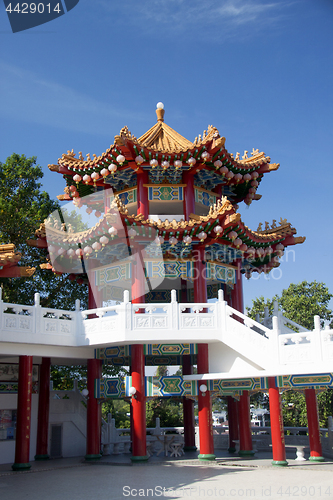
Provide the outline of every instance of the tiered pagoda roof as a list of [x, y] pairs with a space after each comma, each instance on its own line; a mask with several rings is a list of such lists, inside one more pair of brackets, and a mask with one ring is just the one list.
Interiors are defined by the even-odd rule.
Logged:
[[[67, 181], [67, 186], [76, 186], [78, 194], [82, 197], [93, 192], [94, 187], [103, 187], [107, 184], [111, 185], [116, 192], [136, 185], [136, 174], [148, 170], [150, 184], [178, 184], [182, 182], [182, 172], [189, 171], [194, 177], [194, 184], [212, 190], [221, 185], [224, 194], [229, 195], [235, 204], [243, 200], [248, 204], [261, 197], [255, 193], [264, 173], [278, 169], [279, 164], [269, 162], [271, 158], [254, 148], [249, 156], [246, 150], [241, 159], [239, 152], [234, 156], [225, 149], [225, 138], [220, 136], [219, 130], [211, 125], [192, 142], [188, 140], [164, 123], [164, 109], [156, 109], [158, 122], [138, 139], [125, 127], [115, 136], [113, 144], [103, 153], [98, 156], [94, 154], [92, 159], [88, 153], [86, 160], [80, 151], [78, 158], [72, 150], [62, 155], [57, 164], [49, 165], [50, 170], [62, 173]], [[82, 178], [77, 184], [72, 178], [77, 174]], [[69, 192], [59, 197], [61, 199], [69, 199]]]

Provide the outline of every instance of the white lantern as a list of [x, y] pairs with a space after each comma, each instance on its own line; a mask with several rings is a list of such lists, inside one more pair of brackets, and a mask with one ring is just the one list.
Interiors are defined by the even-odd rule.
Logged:
[[121, 154], [117, 156], [116, 160], [121, 166], [125, 161], [125, 157]]
[[223, 228], [219, 225], [218, 225], [214, 227], [214, 231], [217, 235], [218, 236], [222, 234], [223, 232]]
[[175, 169], [177, 170], [181, 168], [182, 166], [182, 162], [180, 160], [176, 160], [174, 163]]
[[143, 157], [140, 155], [138, 155], [135, 159], [135, 161], [137, 165], [141, 165], [144, 161]]
[[89, 256], [92, 252], [93, 251], [91, 247], [90, 246], [86, 246], [83, 250], [86, 255]]
[[108, 231], [111, 237], [113, 238], [117, 235], [118, 231], [115, 227], [110, 227]]
[[128, 231], [128, 235], [129, 235], [132, 240], [137, 234], [136, 230], [133, 228], [132, 228]]
[[171, 245], [171, 246], [175, 246], [178, 242], [177, 238], [173, 237], [171, 237], [170, 239], [169, 237], [169, 241]]
[[201, 157], [204, 162], [209, 160], [210, 156], [208, 152], [206, 151], [202, 153]]
[[207, 238], [207, 234], [203, 231], [202, 231], [198, 234], [198, 238], [199, 237], [201, 242], [202, 242]]
[[215, 168], [218, 169], [222, 166], [222, 161], [220, 160], [216, 160], [214, 163]]
[[195, 165], [196, 161], [196, 159], [192, 157], [190, 158], [189, 158], [187, 162], [190, 166], [191, 167], [193, 167]]
[[168, 161], [163, 161], [161, 165], [164, 170], [166, 170], [170, 165]]
[[153, 169], [158, 166], [158, 161], [156, 159], [152, 159], [150, 162], [150, 165]]
[[117, 170], [118, 166], [113, 163], [111, 163], [108, 168], [108, 169], [112, 174], [113, 176], [114, 174]]
[[101, 245], [100, 243], [96, 241], [96, 242], [93, 243], [92, 247], [95, 251], [96, 253], [101, 249]]
[[184, 237], [183, 240], [186, 245], [186, 246], [190, 244], [192, 242], [192, 238], [188, 235]]
[[99, 240], [103, 247], [109, 242], [109, 239], [104, 235], [99, 239], [101, 240]]
[[87, 174], [83, 176], [83, 181], [87, 184], [89, 183], [91, 179], [90, 175]]

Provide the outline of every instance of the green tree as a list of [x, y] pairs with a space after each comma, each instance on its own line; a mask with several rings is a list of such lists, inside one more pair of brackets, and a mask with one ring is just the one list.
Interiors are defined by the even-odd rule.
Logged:
[[[330, 321], [330, 327], [333, 328], [333, 314], [329, 307], [329, 303], [333, 296], [325, 284], [317, 281], [309, 282], [304, 281], [297, 284], [291, 284], [288, 288], [283, 290], [281, 296], [276, 295], [271, 299], [266, 299], [262, 296], [254, 300], [251, 308], [247, 307], [247, 313], [249, 317], [255, 319], [257, 313], [261, 319], [264, 317], [264, 308], [268, 307], [269, 311], [269, 315], [273, 315], [273, 304], [276, 299], [285, 317], [301, 325], [310, 330], [314, 329], [314, 316], [319, 315], [321, 319], [321, 326]], [[283, 406], [284, 424], [287, 426], [307, 426], [306, 411], [306, 407], [304, 394], [293, 391], [287, 391], [283, 393]], [[329, 388], [318, 394], [318, 408], [320, 425], [327, 428], [328, 416], [333, 415], [333, 390]]]
[[22, 255], [19, 265], [37, 268], [32, 278], [1, 278], [0, 280], [3, 291], [3, 301], [31, 305], [34, 299], [34, 293], [39, 292], [41, 296], [41, 306], [65, 309], [74, 309], [75, 299], [80, 299], [83, 307], [87, 307], [87, 286], [68, 279], [68, 274], [56, 275], [48, 270], [41, 269], [39, 264], [46, 263], [47, 249], [32, 247], [27, 244], [27, 240], [34, 237], [35, 232], [48, 216], [60, 207], [58, 202], [51, 200], [48, 194], [42, 190], [40, 179], [44, 176], [41, 167], [36, 164], [36, 157], [27, 158], [23, 155], [13, 154], [4, 163], [0, 163], [0, 243], [13, 243]]

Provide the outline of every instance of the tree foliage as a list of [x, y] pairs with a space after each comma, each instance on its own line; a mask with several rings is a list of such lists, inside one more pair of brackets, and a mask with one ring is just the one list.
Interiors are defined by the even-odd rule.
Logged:
[[60, 206], [57, 202], [51, 200], [48, 194], [42, 190], [42, 185], [39, 181], [44, 176], [41, 167], [36, 164], [36, 157], [27, 158], [23, 155], [13, 154], [4, 163], [0, 163], [0, 243], [14, 243], [18, 251], [22, 253], [22, 259], [18, 265], [37, 268], [32, 278], [0, 278], [3, 294], [3, 301], [28, 305], [33, 304], [35, 291], [41, 293], [41, 306], [63, 309], [74, 309], [75, 299], [80, 299], [84, 308], [87, 307], [87, 286], [69, 280], [67, 274], [58, 276], [48, 270], [44, 270], [39, 267], [41, 263], [46, 263], [47, 249], [31, 247], [26, 243], [29, 238], [34, 238], [35, 232], [47, 217]]
[[[271, 299], [266, 299], [262, 296], [254, 300], [251, 308], [247, 308], [248, 316], [254, 319], [258, 313], [261, 320], [264, 316], [264, 308], [268, 307], [269, 315], [273, 315], [273, 304], [276, 299], [284, 316], [293, 321], [310, 330], [314, 329], [314, 316], [319, 315], [321, 319], [321, 326], [323, 327], [325, 322], [331, 322], [329, 327], [333, 328], [333, 314], [328, 305], [333, 296], [325, 284], [317, 281], [311, 282], [304, 281], [297, 284], [291, 284], [287, 289], [283, 290], [280, 296], [276, 295]], [[303, 392], [287, 391], [282, 395], [284, 426], [307, 426], [307, 416], [305, 398]], [[333, 390], [329, 388], [318, 394], [317, 398], [318, 404], [319, 421], [321, 427], [327, 427], [328, 421], [328, 416], [333, 415]]]

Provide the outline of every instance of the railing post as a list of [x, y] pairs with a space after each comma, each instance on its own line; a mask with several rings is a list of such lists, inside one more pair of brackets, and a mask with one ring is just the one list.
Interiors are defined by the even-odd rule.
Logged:
[[[279, 320], [277, 316], [273, 316], [272, 321], [272, 328], [270, 338], [271, 343], [272, 341], [272, 347], [271, 351], [272, 353], [276, 352], [275, 361], [278, 366], [279, 365], [281, 364], [280, 341], [280, 335], [281, 331], [279, 327]], [[272, 358], [275, 355], [273, 354]]]
[[177, 330], [179, 329], [179, 309], [177, 299], [177, 293], [175, 289], [171, 290], [171, 321], [172, 329]]
[[35, 292], [34, 297], [34, 306], [35, 308], [33, 321], [34, 327], [34, 332], [35, 334], [39, 333], [40, 335], [41, 331], [41, 313], [40, 298], [40, 294]]

